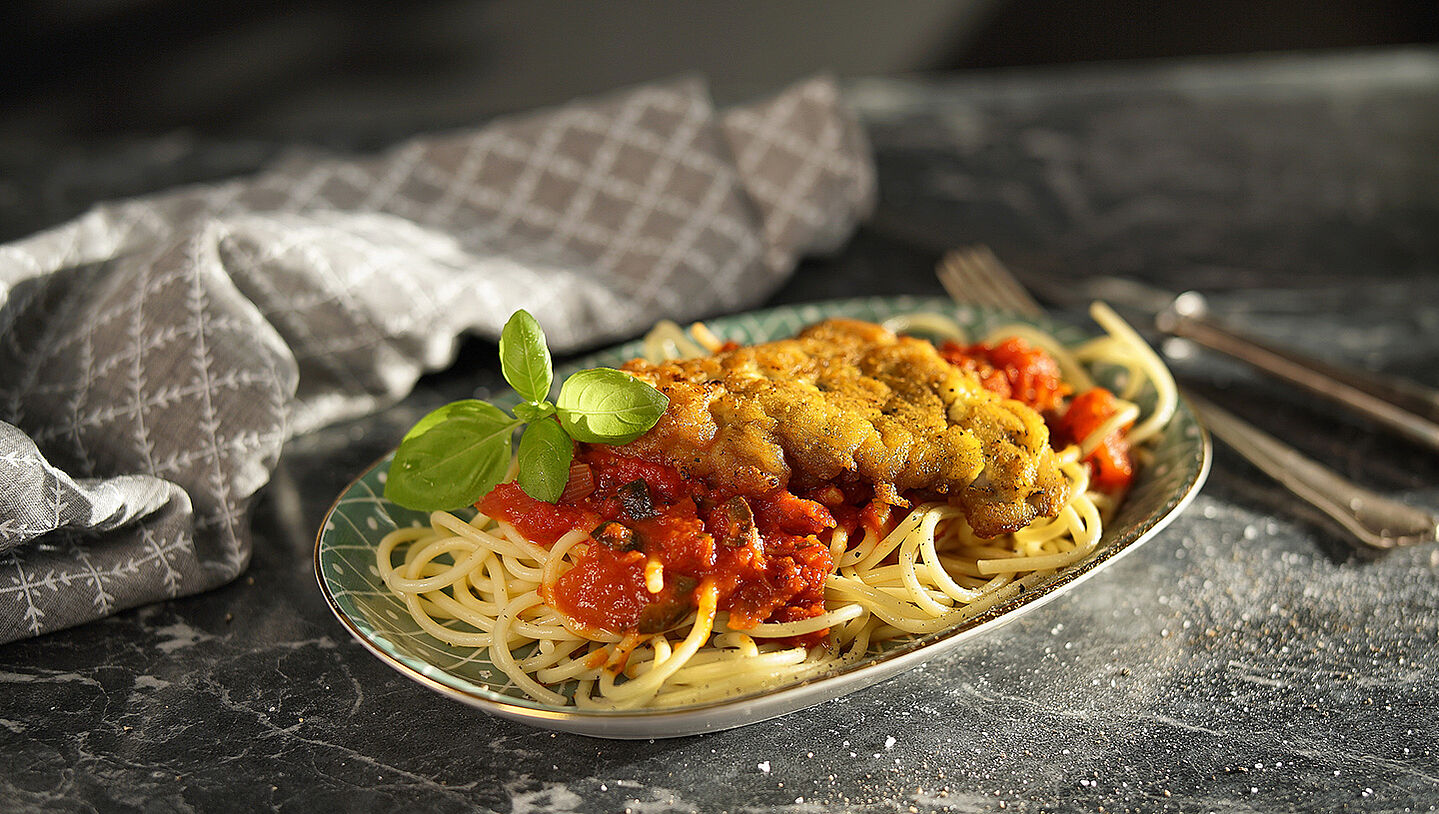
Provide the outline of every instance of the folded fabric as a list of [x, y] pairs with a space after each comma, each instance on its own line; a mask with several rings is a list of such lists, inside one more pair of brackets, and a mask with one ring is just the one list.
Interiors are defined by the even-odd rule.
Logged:
[[681, 80], [501, 120], [477, 130], [416, 139], [373, 159], [292, 159], [256, 177], [97, 207], [71, 223], [0, 248], [0, 642], [41, 634], [152, 601], [204, 591], [235, 578], [250, 560], [247, 508], [293, 434], [390, 405], [405, 395], [421, 373], [448, 365], [462, 331], [495, 337], [511, 311], [524, 306], [537, 316], [558, 352], [633, 335], [660, 318], [690, 319], [758, 304], [784, 280], [802, 253], [837, 248], [873, 203], [874, 173], [864, 140], [830, 80], [805, 81], [764, 102], [716, 114], [701, 81]]

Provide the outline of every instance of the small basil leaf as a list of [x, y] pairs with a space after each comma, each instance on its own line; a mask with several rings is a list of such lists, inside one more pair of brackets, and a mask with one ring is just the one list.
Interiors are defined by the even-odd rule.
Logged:
[[449, 403], [427, 414], [409, 430], [403, 438], [402, 443], [423, 434], [451, 417], [468, 416], [487, 421], [511, 421], [502, 410], [486, 402], [474, 399], [469, 399]]
[[401, 443], [390, 466], [385, 487], [385, 497], [395, 503], [419, 511], [455, 510], [472, 504], [489, 492], [502, 480], [509, 466], [512, 434], [519, 422], [500, 413], [499, 417], [462, 414], [449, 417]]
[[502, 372], [507, 382], [528, 402], [537, 403], [547, 400], [553, 380], [552, 361], [541, 326], [527, 311], [521, 309], [514, 313], [503, 328], [499, 343], [499, 350]]
[[519, 472], [518, 483], [522, 490], [535, 499], [552, 503], [558, 501], [568, 481], [570, 464], [573, 454], [573, 443], [558, 422], [551, 420], [541, 420], [528, 426], [521, 437], [518, 453]]
[[548, 401], [544, 401], [539, 404], [521, 403], [515, 406], [514, 411], [515, 416], [524, 422], [531, 423], [543, 420], [555, 413], [555, 406]]
[[595, 368], [577, 372], [564, 381], [557, 403], [558, 415], [567, 433], [578, 442], [621, 444], [634, 440], [652, 427], [663, 414], [669, 399], [653, 387], [623, 372], [607, 368]]

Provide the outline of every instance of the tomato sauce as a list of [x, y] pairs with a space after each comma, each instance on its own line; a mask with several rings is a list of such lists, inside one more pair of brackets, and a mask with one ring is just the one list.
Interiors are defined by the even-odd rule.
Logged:
[[[824, 581], [833, 568], [830, 550], [817, 536], [838, 526], [834, 513], [823, 503], [779, 489], [757, 496], [723, 495], [663, 464], [634, 458], [611, 446], [581, 444], [576, 459], [590, 467], [595, 489], [583, 497], [568, 497], [558, 504], [534, 500], [513, 484], [502, 484], [479, 502], [480, 511], [507, 522], [534, 541], [548, 546], [572, 528], [592, 529], [590, 541], [574, 567], [560, 577], [549, 599], [560, 610], [580, 625], [615, 632], [655, 633], [679, 624], [694, 607], [694, 590], [706, 578], [718, 587], [718, 609], [729, 611], [731, 628], [743, 629], [759, 623], [803, 620], [824, 613]], [[649, 592], [645, 577], [646, 564], [653, 558], [663, 565], [664, 588], [656, 595]], [[822, 643], [827, 629], [793, 639], [798, 644]], [[862, 519], [861, 507], [851, 507], [853, 517]], [[863, 522], [887, 521], [871, 517]]]
[[1063, 381], [1057, 362], [1046, 352], [1017, 337], [1010, 337], [991, 344], [976, 344], [966, 347], [952, 341], [944, 342], [939, 349], [941, 356], [955, 366], [976, 376], [984, 388], [1007, 398], [1017, 399], [1041, 413], [1056, 409], [1071, 389]]
[[580, 565], [563, 575], [556, 585], [551, 599], [574, 621], [586, 627], [622, 631], [631, 629], [637, 625], [640, 615], [653, 598], [646, 589], [643, 568], [646, 558], [642, 551], [616, 552], [603, 546], [592, 546]]
[[[1097, 387], [1075, 396], [1065, 413], [1052, 425], [1052, 440], [1057, 445], [1081, 442], [1120, 410], [1116, 397], [1105, 388]], [[1091, 466], [1093, 486], [1101, 491], [1116, 493], [1126, 490], [1132, 482], [1134, 475], [1131, 447], [1126, 435], [1132, 421], [1108, 434], [1084, 460]]]
[[476, 505], [480, 511], [489, 516], [509, 523], [524, 537], [546, 547], [553, 545], [562, 536], [575, 528], [590, 528], [599, 522], [599, 515], [583, 506], [556, 505], [532, 498], [513, 482], [499, 484]]

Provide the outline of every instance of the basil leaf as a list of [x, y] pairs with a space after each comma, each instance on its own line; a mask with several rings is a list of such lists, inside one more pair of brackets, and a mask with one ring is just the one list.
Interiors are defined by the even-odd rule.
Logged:
[[474, 399], [469, 399], [449, 403], [427, 414], [408, 431], [402, 440], [402, 444], [428, 431], [451, 417], [468, 416], [487, 421], [507, 421], [511, 420], [502, 410], [486, 402]]
[[519, 472], [518, 483], [522, 490], [535, 499], [553, 503], [559, 500], [568, 480], [570, 463], [573, 455], [573, 443], [558, 422], [551, 420], [541, 420], [528, 426], [521, 437], [518, 453]]
[[653, 387], [623, 372], [607, 368], [595, 368], [580, 371], [570, 376], [563, 384], [557, 403], [558, 415], [567, 433], [578, 442], [618, 444], [628, 443], [653, 427], [663, 413], [668, 403], [668, 398]]
[[502, 480], [509, 466], [512, 431], [521, 423], [492, 408], [500, 415], [456, 413], [427, 428], [423, 433], [406, 438], [396, 452], [388, 472], [385, 488], [385, 498], [406, 507], [422, 511], [455, 510], [472, 504], [489, 492]]
[[555, 406], [546, 400], [538, 404], [522, 403], [515, 406], [514, 411], [515, 416], [521, 420], [528, 423], [537, 422], [555, 414]]
[[505, 324], [499, 342], [499, 350], [502, 372], [506, 380], [526, 401], [537, 404], [547, 399], [553, 380], [552, 361], [541, 326], [527, 311], [521, 309], [516, 311]]

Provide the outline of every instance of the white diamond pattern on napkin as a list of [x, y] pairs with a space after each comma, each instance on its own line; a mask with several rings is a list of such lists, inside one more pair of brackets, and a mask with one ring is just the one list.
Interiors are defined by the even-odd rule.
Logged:
[[0, 422], [0, 519], [0, 642], [53, 630], [159, 599], [206, 590], [236, 577], [250, 559], [247, 509], [292, 434], [393, 404], [423, 372], [446, 366], [465, 330], [493, 337], [515, 308], [530, 308], [560, 352], [635, 334], [659, 318], [688, 319], [756, 304], [780, 284], [803, 252], [836, 247], [873, 202], [874, 175], [863, 139], [828, 79], [801, 83], [769, 101], [717, 114], [698, 80], [655, 85], [496, 122], [476, 131], [421, 138], [370, 159], [295, 157], [254, 178], [103, 205], [68, 224], [0, 248]]

